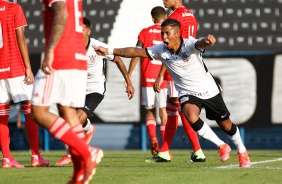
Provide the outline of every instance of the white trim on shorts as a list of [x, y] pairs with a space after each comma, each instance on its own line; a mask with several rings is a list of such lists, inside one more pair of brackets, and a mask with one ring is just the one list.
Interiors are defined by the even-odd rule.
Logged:
[[144, 105], [146, 109], [152, 109], [156, 107], [160, 108], [164, 108], [166, 107], [167, 93], [167, 88], [161, 89], [159, 93], [154, 91], [153, 87], [142, 87], [142, 105]]
[[24, 83], [25, 75], [21, 76], [12, 78], [2, 79], [0, 81], [0, 103], [5, 103], [13, 101], [15, 103], [23, 101], [31, 100], [33, 85], [27, 85]]
[[83, 107], [85, 102], [86, 90], [87, 70], [78, 70], [74, 69], [70, 70], [56, 70], [50, 75], [45, 75], [41, 69], [40, 69], [35, 77], [35, 81], [34, 90], [33, 89], [31, 104], [39, 106], [49, 106], [52, 104], [59, 104], [65, 106], [77, 108], [78, 107]]
[[178, 90], [177, 92], [173, 81], [171, 81], [167, 80], [167, 96], [168, 94], [169, 98], [173, 98], [177, 97], [178, 99]]

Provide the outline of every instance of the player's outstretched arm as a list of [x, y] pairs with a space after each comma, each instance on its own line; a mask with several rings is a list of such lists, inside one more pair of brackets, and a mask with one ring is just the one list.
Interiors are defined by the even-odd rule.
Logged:
[[196, 43], [196, 47], [200, 49], [204, 49], [208, 47], [208, 46], [212, 46], [216, 41], [216, 38], [212, 35], [208, 35], [207, 37], [202, 39], [197, 42]]
[[113, 48], [115, 49], [108, 47], [110, 48], [106, 48], [99, 46], [97, 47], [95, 47], [95, 52], [99, 55], [114, 55], [124, 57], [130, 58], [139, 57], [148, 57], [148, 56], [145, 49], [143, 48], [136, 48], [132, 47], [122, 48]]
[[113, 60], [112, 61], [116, 63], [116, 64], [123, 76], [125, 80], [125, 84], [127, 95], [128, 93], [128, 98], [131, 99], [133, 98], [135, 91], [134, 87], [133, 86], [130, 78], [125, 65], [124, 64], [124, 63], [120, 57], [119, 56], [115, 56]]

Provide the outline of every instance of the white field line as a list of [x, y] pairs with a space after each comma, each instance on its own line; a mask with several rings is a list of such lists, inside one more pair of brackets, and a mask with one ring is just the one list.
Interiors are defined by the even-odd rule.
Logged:
[[[253, 165], [267, 163], [273, 162], [282, 161], [282, 158], [276, 158], [278, 159], [268, 160], [253, 162], [251, 162], [251, 169]], [[234, 168], [239, 168], [238, 163], [237, 165], [233, 164], [227, 166], [223, 166], [215, 167], [219, 169]], [[264, 167], [262, 168], [269, 169], [277, 169], [281, 170], [280, 169], [282, 170], [282, 168], [280, 167]], [[256, 168], [261, 168], [259, 167], [253, 167]]]

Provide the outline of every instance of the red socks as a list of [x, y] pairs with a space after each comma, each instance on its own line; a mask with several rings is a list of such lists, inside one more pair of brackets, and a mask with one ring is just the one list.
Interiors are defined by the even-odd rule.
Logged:
[[[66, 144], [70, 147], [70, 151], [73, 148], [79, 155], [83, 157], [84, 161], [85, 160], [91, 156], [89, 150], [88, 151], [89, 146], [83, 140], [76, 135], [78, 134], [74, 132], [66, 121], [60, 117], [58, 117], [52, 124], [48, 130], [51, 134], [53, 136], [61, 141], [65, 144]], [[76, 128], [75, 126], [74, 129]]]
[[178, 126], [178, 107], [173, 104], [167, 103], [167, 107], [166, 108], [168, 116], [167, 123], [165, 128], [164, 141], [160, 150], [160, 152], [169, 151], [170, 146], [172, 142], [173, 138]]
[[163, 125], [160, 125], [160, 132], [162, 140], [162, 144], [164, 142], [165, 128], [167, 126]]
[[30, 115], [31, 109], [31, 105], [30, 103], [28, 104], [21, 104], [21, 109], [24, 114], [25, 117], [26, 129], [29, 140], [30, 147], [31, 149], [32, 155], [40, 155], [39, 148], [39, 143], [38, 128], [38, 124], [33, 121]]
[[156, 120], [154, 119], [147, 119], [146, 122], [147, 131], [149, 135], [150, 139], [151, 141], [152, 139], [157, 137], [156, 134]]
[[10, 113], [10, 104], [8, 103], [3, 103], [5, 104], [0, 104], [0, 140], [2, 152], [3, 158], [7, 158], [12, 159], [12, 157], [10, 151], [10, 146], [9, 148], [10, 142], [10, 138], [8, 124], [8, 120]]
[[[186, 133], [186, 134], [190, 141], [192, 145], [193, 149], [194, 153], [195, 152], [202, 148], [201, 147], [199, 141], [197, 133], [195, 132], [188, 121], [185, 116], [181, 111], [179, 108], [179, 113], [182, 121], [183, 127]], [[177, 105], [180, 109], [180, 104], [178, 103], [177, 104]]]

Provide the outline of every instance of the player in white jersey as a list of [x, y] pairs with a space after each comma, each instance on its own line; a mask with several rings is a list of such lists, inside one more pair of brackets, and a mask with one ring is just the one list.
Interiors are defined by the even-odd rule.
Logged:
[[[127, 57], [148, 57], [152, 59], [156, 58], [160, 59], [169, 71], [175, 83], [176, 88], [179, 94], [179, 100], [181, 104], [181, 110], [195, 131], [202, 137], [212, 142], [218, 147], [218, 151], [220, 155], [220, 159], [223, 163], [229, 159], [231, 149], [229, 145], [220, 140], [208, 125], [199, 118], [202, 106], [206, 110], [207, 118], [211, 120], [215, 120], [222, 130], [228, 134], [228, 136], [237, 148], [240, 167], [250, 167], [250, 160], [246, 149], [242, 141], [238, 127], [229, 119], [230, 113], [225, 104], [221, 95], [221, 89], [209, 72], [203, 61], [202, 54], [206, 47], [213, 45], [217, 40], [211, 34], [200, 40], [190, 37], [187, 39], [180, 38], [180, 23], [174, 19], [166, 19], [161, 26], [162, 27], [161, 31], [163, 43], [145, 49], [137, 48], [122, 48], [118, 49], [108, 48], [110, 49], [100, 47], [95, 49], [98, 54], [112, 54]], [[155, 158], [156, 162], [169, 162], [170, 160], [169, 151], [165, 152], [159, 152]], [[159, 91], [163, 76], [159, 76], [154, 86], [155, 90]]]
[[[126, 82], [126, 89], [129, 99], [132, 99], [134, 94], [134, 88], [128, 75], [126, 67], [120, 57], [112, 55], [106, 56], [98, 56], [93, 48], [99, 46], [108, 47], [105, 43], [99, 41], [93, 38], [90, 38], [91, 30], [92, 25], [90, 20], [84, 17], [83, 22], [83, 30], [84, 40], [86, 48], [87, 53], [86, 54], [88, 58], [87, 65], [88, 66], [87, 73], [86, 98], [84, 107], [77, 109], [77, 113], [80, 121], [83, 125], [83, 127], [85, 134], [85, 140], [87, 144], [89, 144], [94, 133], [96, 129], [94, 125], [91, 125], [89, 118], [94, 115], [94, 111], [101, 102], [103, 100], [106, 90], [105, 63], [105, 62], [109, 60], [115, 62], [117, 66], [121, 72]], [[72, 162], [70, 153], [67, 145], [65, 145], [67, 154], [57, 161], [55, 165], [63, 165], [68, 164]]]

